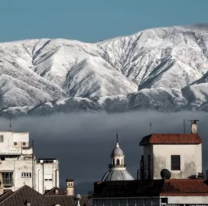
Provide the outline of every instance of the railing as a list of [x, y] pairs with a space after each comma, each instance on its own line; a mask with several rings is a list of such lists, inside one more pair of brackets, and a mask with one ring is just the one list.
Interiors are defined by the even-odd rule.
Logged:
[[118, 165], [109, 164], [109, 168], [113, 168], [113, 167], [117, 168], [122, 167], [126, 167], [126, 164], [122, 164]]

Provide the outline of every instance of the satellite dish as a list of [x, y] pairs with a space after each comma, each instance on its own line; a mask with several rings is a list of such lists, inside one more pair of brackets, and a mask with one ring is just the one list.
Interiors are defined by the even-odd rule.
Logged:
[[170, 179], [171, 178], [171, 174], [169, 170], [165, 169], [162, 169], [160, 174], [161, 174], [162, 179]]

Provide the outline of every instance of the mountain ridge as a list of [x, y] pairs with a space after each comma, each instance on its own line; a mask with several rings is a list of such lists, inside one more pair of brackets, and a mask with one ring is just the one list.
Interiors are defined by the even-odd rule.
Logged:
[[[165, 27], [144, 30], [128, 36], [119, 37], [94, 43], [86, 43], [75, 40], [57, 39], [35, 39], [0, 43], [0, 115], [41, 115], [41, 112], [48, 113], [59, 112], [65, 112], [90, 111], [97, 112], [101, 111], [114, 112], [121, 112], [144, 109], [149, 109], [162, 111], [199, 110], [208, 111], [207, 105], [208, 99], [207, 81], [208, 67], [208, 24], [196, 25]], [[64, 104], [56, 104], [63, 100]]]

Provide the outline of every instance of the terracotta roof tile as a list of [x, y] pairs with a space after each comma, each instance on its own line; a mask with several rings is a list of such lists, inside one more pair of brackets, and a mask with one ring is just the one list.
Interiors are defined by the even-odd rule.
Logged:
[[141, 141], [140, 142], [140, 146], [146, 145], [149, 144], [198, 144], [202, 143], [202, 139], [200, 138], [198, 134], [153, 134], [143, 137]]
[[207, 182], [202, 179], [183, 179], [179, 180], [169, 179], [170, 180], [165, 180], [165, 183], [162, 190], [160, 195], [167, 194], [172, 195], [176, 194], [181, 196], [181, 193], [186, 194], [193, 194], [198, 196], [203, 196], [203, 194], [208, 195], [208, 187]]

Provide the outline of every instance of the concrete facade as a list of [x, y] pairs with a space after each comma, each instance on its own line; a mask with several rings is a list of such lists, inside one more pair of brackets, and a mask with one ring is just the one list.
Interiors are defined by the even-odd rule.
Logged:
[[40, 159], [35, 161], [35, 189], [41, 193], [42, 194], [46, 193], [45, 192], [45, 190], [49, 190], [54, 187], [59, 187], [59, 163], [57, 159]]
[[[0, 132], [0, 172], [2, 174], [4, 189], [11, 189], [13, 192], [25, 185], [27, 185], [30, 187], [43, 194], [45, 191], [43, 190], [48, 190], [55, 186], [59, 187], [59, 165], [58, 160], [54, 160], [51, 162], [45, 160], [41, 162], [35, 158], [33, 152], [33, 148], [29, 144], [29, 133], [22, 133], [16, 132], [9, 131], [5, 132]], [[41, 175], [43, 176], [41, 179]]]
[[168, 205], [186, 205], [184, 204], [193, 205], [197, 205], [201, 204], [208, 205], [208, 196], [160, 196], [161, 200], [163, 198], [167, 198], [168, 200]]
[[[143, 151], [144, 161], [145, 179], [147, 179], [150, 170], [150, 174], [149, 178], [152, 179], [161, 179], [161, 177], [160, 173], [162, 169], [168, 169], [171, 173], [171, 179], [185, 179], [192, 178], [202, 172], [202, 145], [200, 144], [152, 144], [144, 146]], [[180, 155], [180, 170], [171, 170], [171, 155]], [[147, 162], [150, 161], [150, 163]]]

